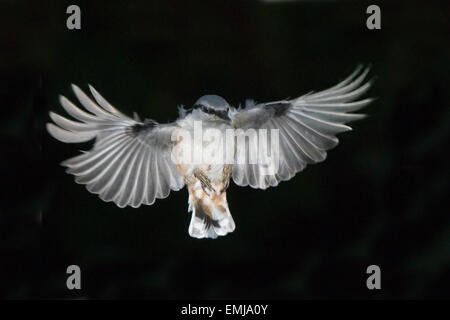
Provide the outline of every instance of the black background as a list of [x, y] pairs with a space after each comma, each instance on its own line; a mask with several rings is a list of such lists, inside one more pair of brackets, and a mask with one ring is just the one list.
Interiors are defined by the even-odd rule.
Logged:
[[[1, 180], [3, 185], [0, 220], [0, 296], [11, 299], [43, 298], [266, 299], [365, 298], [450, 298], [450, 225], [448, 215], [449, 170], [447, 152], [450, 133], [449, 85], [450, 81], [449, 1], [381, 2], [382, 30], [366, 29], [366, 8], [371, 2], [349, 1], [318, 1], [273, 3], [237, 1], [180, 3], [161, 1], [57, 2], [3, 1], [0, 7]], [[348, 75], [358, 63], [372, 63], [371, 75], [378, 78], [368, 95], [379, 98], [364, 111], [371, 117], [353, 124], [354, 131], [340, 135], [340, 145], [329, 153], [327, 161], [309, 167], [293, 179], [265, 191], [231, 185], [227, 195], [230, 209], [238, 228], [231, 235], [211, 241], [188, 237], [187, 191], [177, 192], [149, 207], [120, 209], [111, 203], [105, 203], [74, 182], [58, 163], [91, 145], [65, 145], [49, 137], [44, 128], [49, 110], [62, 111], [57, 101], [59, 93], [73, 98], [69, 84], [75, 83], [86, 89], [89, 82], [120, 110], [165, 122], [177, 117], [177, 104], [192, 105], [199, 96], [210, 93], [222, 95], [234, 106], [249, 98], [267, 102], [329, 87]], [[382, 290], [370, 291], [366, 288], [366, 268], [373, 263], [382, 267]], [[75, 263], [82, 269], [82, 291], [66, 290], [66, 268]], [[66, 7], [72, 3], [81, 6], [82, 30], [71, 31], [66, 28]]]

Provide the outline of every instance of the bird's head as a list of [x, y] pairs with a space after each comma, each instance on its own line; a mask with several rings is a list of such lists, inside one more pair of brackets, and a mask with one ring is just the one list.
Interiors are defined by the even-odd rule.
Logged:
[[193, 107], [195, 109], [199, 109], [203, 112], [210, 115], [220, 117], [218, 118], [229, 120], [228, 114], [229, 106], [228, 102], [223, 98], [219, 96], [215, 95], [204, 95], [197, 100]]

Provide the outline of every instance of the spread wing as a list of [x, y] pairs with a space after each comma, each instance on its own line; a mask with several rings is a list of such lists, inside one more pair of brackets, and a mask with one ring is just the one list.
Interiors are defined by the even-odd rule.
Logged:
[[120, 207], [130, 206], [138, 207], [142, 204], [152, 205], [156, 198], [166, 198], [171, 190], [179, 190], [184, 186], [184, 182], [171, 159], [171, 150], [172, 146], [171, 135], [173, 130], [177, 128], [176, 123], [160, 124], [152, 120], [141, 121], [132, 119], [118, 111], [97, 92], [91, 85], [90, 90], [96, 102], [92, 100], [81, 90], [73, 84], [73, 90], [80, 103], [87, 111], [77, 107], [65, 97], [60, 96], [60, 103], [67, 113], [78, 121], [70, 120], [50, 111], [50, 116], [54, 123], [47, 123], [47, 130], [57, 140], [68, 143], [79, 143], [95, 139], [95, 143], [92, 149], [82, 154], [64, 161], [62, 165], [67, 167], [67, 172], [74, 175], [77, 183], [86, 185], [87, 190], [98, 195], [104, 201], [113, 201]]
[[[272, 157], [270, 161], [277, 161], [278, 165], [270, 162], [266, 165], [243, 163], [234, 163], [232, 171], [233, 181], [238, 185], [264, 189], [270, 186], [276, 186], [281, 181], [290, 179], [298, 172], [302, 171], [308, 164], [324, 161], [328, 150], [339, 144], [336, 134], [352, 129], [344, 123], [360, 119], [365, 115], [352, 113], [370, 104], [372, 99], [357, 100], [369, 89], [371, 82], [363, 82], [370, 68], [363, 71], [361, 65], [347, 78], [331, 88], [315, 93], [310, 93], [295, 99], [250, 105], [243, 109], [235, 111], [231, 117], [233, 126], [238, 129], [267, 129], [268, 139], [270, 143], [271, 129], [277, 129], [279, 140], [279, 151], [276, 157]], [[255, 144], [246, 143], [244, 152], [249, 155], [257, 152]], [[276, 170], [267, 170], [267, 166]]]

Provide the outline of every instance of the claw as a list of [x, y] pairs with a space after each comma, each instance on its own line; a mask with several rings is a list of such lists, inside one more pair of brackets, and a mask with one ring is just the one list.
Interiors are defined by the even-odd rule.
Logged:
[[222, 190], [223, 191], [225, 191], [229, 186], [229, 180], [228, 178], [225, 182], [224, 186]]
[[232, 170], [231, 171], [231, 166], [225, 166], [223, 170], [223, 177], [222, 179], [223, 183], [223, 187], [221, 191], [222, 192], [226, 190], [229, 186], [230, 179]]
[[200, 182], [203, 190], [207, 195], [211, 197], [216, 191], [214, 187], [212, 185], [210, 181], [206, 175], [205, 175], [200, 171], [196, 171], [195, 170], [194, 175]]

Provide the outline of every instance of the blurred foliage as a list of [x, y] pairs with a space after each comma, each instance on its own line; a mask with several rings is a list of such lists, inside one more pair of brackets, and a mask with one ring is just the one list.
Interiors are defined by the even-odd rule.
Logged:
[[[123, 1], [111, 2], [76, 1], [82, 11], [82, 30], [66, 30], [66, 9], [70, 1], [38, 2], [3, 1], [0, 6], [1, 18], [0, 88], [2, 157], [0, 169], [4, 188], [0, 205], [0, 296], [8, 298], [276, 298], [450, 298], [450, 220], [448, 215], [450, 111], [449, 2], [378, 2], [382, 9], [382, 30], [370, 31], [365, 26], [367, 2], [297, 2], [275, 3], [240, 1], [207, 2]], [[85, 88], [89, 82], [121, 110], [164, 122], [176, 118], [178, 104], [191, 105], [200, 95], [217, 93], [236, 105], [251, 97], [264, 102], [294, 96], [327, 87], [344, 78], [359, 63], [372, 63], [372, 73], [377, 79], [370, 95], [378, 98], [366, 111], [371, 117], [354, 124], [354, 131], [340, 136], [341, 144], [329, 153], [327, 161], [310, 167], [279, 187], [263, 191], [231, 186], [227, 198], [238, 229], [232, 234], [213, 241], [201, 241], [188, 237], [187, 191], [183, 190], [149, 207], [121, 209], [92, 195], [66, 175], [58, 163], [91, 145], [66, 145], [53, 140], [44, 130], [49, 110], [62, 111], [57, 101], [59, 93], [74, 98], [68, 84], [75, 83]], [[65, 270], [69, 264], [81, 265], [83, 290], [76, 292], [67, 291]], [[365, 270], [372, 263], [382, 267], [382, 291], [367, 291]]]

